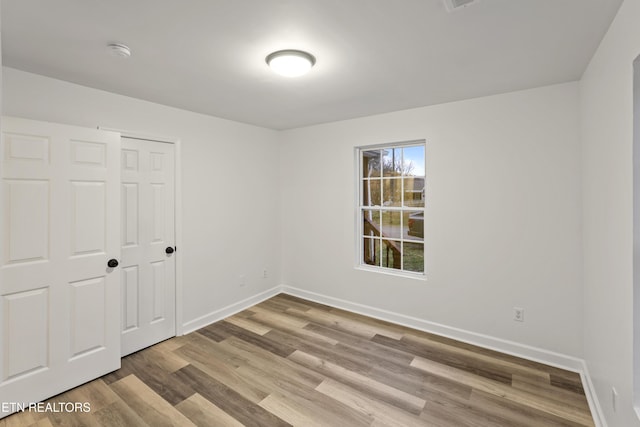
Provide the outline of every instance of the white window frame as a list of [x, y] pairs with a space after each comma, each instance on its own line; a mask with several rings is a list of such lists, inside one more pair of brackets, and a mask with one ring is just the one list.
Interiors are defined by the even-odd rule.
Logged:
[[[424, 148], [425, 182], [424, 197], [426, 203], [426, 163], [427, 149], [425, 140], [408, 140], [410, 141], [395, 142], [355, 147], [355, 165], [356, 177], [355, 181], [356, 189], [355, 212], [356, 226], [356, 254], [355, 265], [356, 269], [417, 279], [426, 280], [427, 275], [426, 260], [426, 228], [423, 224], [423, 241], [408, 239], [403, 235], [399, 238], [391, 238], [387, 239], [401, 243], [423, 243], [423, 272], [416, 272], [402, 269], [405, 254], [401, 254], [400, 269], [390, 267], [367, 264], [364, 259], [364, 235], [363, 212], [372, 207], [363, 205], [363, 185], [366, 180], [363, 176], [363, 153], [367, 151], [421, 146]], [[426, 205], [421, 207], [411, 206], [385, 206], [381, 200], [381, 206], [374, 206], [372, 210], [408, 212], [422, 211], [424, 219]], [[404, 198], [404, 184], [405, 180], [404, 175], [396, 178], [401, 182], [401, 193]]]

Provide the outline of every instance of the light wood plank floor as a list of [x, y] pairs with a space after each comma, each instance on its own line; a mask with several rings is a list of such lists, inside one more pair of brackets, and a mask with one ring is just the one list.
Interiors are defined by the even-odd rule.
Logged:
[[37, 413], [18, 413], [0, 421], [0, 427], [21, 426], [302, 426], [435, 426], [439, 427], [494, 426], [594, 426], [578, 374], [540, 364], [281, 294], [240, 313], [185, 336], [174, 338], [124, 358], [121, 369], [49, 400], [48, 402], [90, 402], [91, 412], [81, 414]]

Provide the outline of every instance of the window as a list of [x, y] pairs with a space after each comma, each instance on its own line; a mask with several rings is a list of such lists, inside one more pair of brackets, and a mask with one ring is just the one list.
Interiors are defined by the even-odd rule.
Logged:
[[362, 147], [357, 150], [359, 167], [358, 182], [359, 193], [358, 228], [359, 265], [384, 270], [424, 274], [424, 219], [425, 197], [425, 141], [413, 141], [404, 143], [391, 144], [384, 146]]

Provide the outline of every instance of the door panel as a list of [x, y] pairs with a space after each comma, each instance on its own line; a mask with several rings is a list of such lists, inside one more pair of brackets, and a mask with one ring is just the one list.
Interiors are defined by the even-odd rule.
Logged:
[[123, 300], [123, 308], [122, 312], [123, 318], [122, 323], [123, 333], [134, 329], [139, 328], [138, 297], [139, 293], [138, 266], [131, 266], [129, 267], [123, 267], [123, 275], [122, 286], [123, 292], [122, 296]]
[[126, 355], [175, 335], [175, 254], [165, 254], [166, 247], [174, 245], [174, 148], [172, 144], [128, 138], [122, 138], [122, 184], [121, 188], [122, 206], [122, 356]]
[[138, 242], [138, 227], [139, 229], [138, 220], [138, 183], [123, 183], [121, 191], [122, 193], [122, 208], [123, 212], [122, 225], [122, 229], [123, 235], [121, 240], [123, 247], [137, 246]]
[[164, 243], [165, 241], [164, 235], [166, 231], [165, 215], [166, 203], [164, 192], [164, 184], [151, 184], [151, 192], [152, 200], [150, 206], [152, 209], [151, 215], [153, 219], [152, 223], [151, 238], [153, 243]]
[[120, 366], [120, 272], [106, 267], [109, 258], [120, 259], [120, 193], [120, 139], [118, 133], [12, 118], [3, 118], [0, 145], [0, 207], [3, 217], [0, 226], [0, 381], [0, 402], [33, 402], [42, 400], [116, 369]]
[[47, 165], [49, 162], [49, 142], [48, 138], [29, 135], [16, 135], [5, 133], [5, 149], [7, 154], [6, 159], [16, 163], [22, 162], [32, 164]]
[[105, 252], [105, 242], [107, 226], [106, 223], [106, 194], [104, 182], [80, 182], [76, 181], [71, 183], [71, 193], [73, 202], [73, 217], [71, 233], [72, 251], [72, 256]]
[[5, 369], [3, 373], [3, 381], [16, 378], [46, 367], [48, 358], [48, 336], [47, 332], [49, 328], [48, 303], [48, 288], [30, 290], [7, 295], [3, 297], [5, 315], [7, 320], [6, 328], [7, 332], [4, 336], [3, 346], [6, 350]]
[[166, 261], [151, 262], [152, 275], [151, 273], [151, 284], [152, 296], [151, 300], [153, 306], [151, 322], [155, 322], [160, 321], [165, 319], [165, 293], [166, 285], [165, 283], [167, 276], [165, 265]]
[[84, 354], [91, 351], [104, 348], [106, 345], [105, 329], [107, 320], [106, 318], [105, 295], [106, 288], [104, 276], [99, 278], [89, 279], [76, 282], [70, 284], [71, 339], [71, 360]]
[[106, 148], [105, 144], [83, 141], [72, 140], [71, 145], [72, 154], [71, 156], [73, 164], [84, 166], [102, 168], [106, 167]]
[[48, 259], [49, 237], [49, 182], [44, 180], [15, 180], [7, 179], [4, 183], [8, 204], [5, 208], [5, 234], [6, 238], [5, 242], [7, 246], [5, 264], [29, 261], [44, 260]]

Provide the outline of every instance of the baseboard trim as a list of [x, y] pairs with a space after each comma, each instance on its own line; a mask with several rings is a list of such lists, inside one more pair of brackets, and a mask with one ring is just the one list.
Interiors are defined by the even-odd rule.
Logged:
[[606, 422], [587, 368], [586, 362], [582, 359], [490, 336], [456, 328], [393, 312], [293, 287], [283, 285], [281, 289], [283, 293], [360, 314], [442, 336], [537, 362], [579, 373], [584, 387], [586, 396], [596, 427], [607, 427]]
[[281, 293], [282, 291], [282, 286], [277, 286], [240, 301], [229, 305], [197, 318], [189, 321], [183, 324], [182, 329], [183, 334], [187, 334], [201, 328], [233, 315], [270, 298]]
[[490, 349], [579, 373], [583, 367], [583, 361], [577, 358], [498, 338], [461, 329], [373, 307], [360, 304], [337, 298], [331, 297], [292, 287], [284, 286], [282, 291], [288, 294], [360, 314], [446, 337], [485, 348]]
[[289, 286], [280, 285], [192, 320], [183, 324], [183, 333], [186, 334], [226, 318], [279, 294], [283, 293], [348, 311], [360, 314], [442, 336], [548, 365], [579, 373], [585, 389], [585, 393], [596, 427], [607, 427], [606, 422], [587, 368], [586, 362], [582, 359], [490, 336], [452, 327], [418, 318], [365, 305]]
[[596, 427], [607, 427], [606, 420], [598, 399], [596, 392], [587, 367], [586, 361], [582, 361], [582, 371], [580, 372], [581, 378], [585, 391], [585, 393], [594, 422]]

